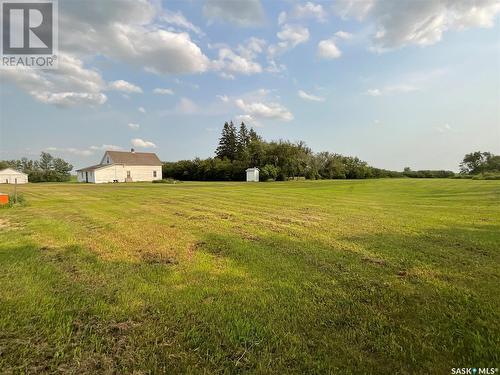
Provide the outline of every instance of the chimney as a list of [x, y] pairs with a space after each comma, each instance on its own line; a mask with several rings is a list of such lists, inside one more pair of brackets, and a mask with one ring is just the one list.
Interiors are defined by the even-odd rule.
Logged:
[[134, 148], [131, 148], [131, 152], [134, 153], [135, 153], [135, 152]]

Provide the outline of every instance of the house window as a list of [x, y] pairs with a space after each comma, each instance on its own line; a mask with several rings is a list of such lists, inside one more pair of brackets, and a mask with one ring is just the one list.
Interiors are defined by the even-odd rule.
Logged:
[[153, 171], [153, 177], [156, 178], [157, 176], [157, 171], [155, 171], [157, 170]]
[[107, 158], [107, 164], [111, 163], [110, 162], [109, 159], [109, 155]]
[[130, 178], [131, 176], [131, 172], [129, 171], [127, 171], [127, 178]]

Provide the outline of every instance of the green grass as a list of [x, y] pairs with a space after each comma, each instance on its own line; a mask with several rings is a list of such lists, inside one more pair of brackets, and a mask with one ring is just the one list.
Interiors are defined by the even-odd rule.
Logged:
[[240, 373], [450, 373], [452, 367], [498, 367], [500, 348], [499, 252], [500, 248], [500, 181], [388, 179], [384, 180], [295, 182], [250, 184], [240, 183], [124, 184], [97, 185], [59, 184], [30, 184], [18, 188], [27, 201], [21, 206], [0, 210], [0, 372], [129, 373]]

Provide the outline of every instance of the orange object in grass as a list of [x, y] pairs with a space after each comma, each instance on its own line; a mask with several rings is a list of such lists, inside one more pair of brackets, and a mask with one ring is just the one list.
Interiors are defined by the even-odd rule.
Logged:
[[9, 203], [9, 195], [7, 194], [0, 193], [0, 205], [4, 205]]

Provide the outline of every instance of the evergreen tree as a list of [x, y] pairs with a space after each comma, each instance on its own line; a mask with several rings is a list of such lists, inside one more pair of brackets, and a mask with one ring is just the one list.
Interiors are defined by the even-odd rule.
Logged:
[[250, 142], [250, 138], [248, 130], [245, 125], [244, 122], [242, 122], [239, 129], [237, 137], [237, 159], [242, 161], [246, 161], [247, 158], [248, 160], [248, 146]]
[[236, 157], [237, 151], [237, 138], [236, 129], [233, 123], [231, 121], [228, 125], [227, 121], [224, 125], [221, 136], [219, 140], [219, 145], [216, 151], [216, 156], [221, 159], [227, 158], [233, 161]]

